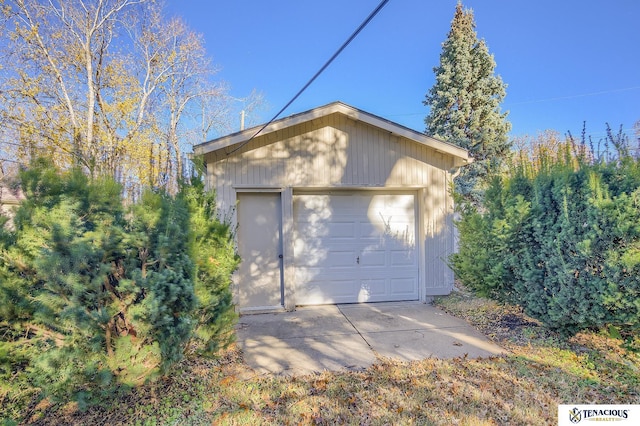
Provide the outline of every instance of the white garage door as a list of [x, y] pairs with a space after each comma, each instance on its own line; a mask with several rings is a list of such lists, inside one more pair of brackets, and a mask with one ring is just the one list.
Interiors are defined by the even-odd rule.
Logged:
[[347, 303], [412, 300], [418, 300], [418, 269], [416, 243], [415, 196], [411, 194], [376, 193], [363, 191], [354, 193], [308, 194], [294, 196], [294, 254], [296, 273], [296, 303], [301, 305], [312, 304]]

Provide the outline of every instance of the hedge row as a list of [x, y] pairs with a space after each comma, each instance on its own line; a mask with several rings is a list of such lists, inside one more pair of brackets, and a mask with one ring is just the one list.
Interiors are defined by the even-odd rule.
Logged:
[[588, 159], [584, 149], [577, 153], [572, 142], [562, 146], [561, 155], [548, 155], [543, 152], [536, 158], [535, 167], [526, 161], [521, 161], [505, 176], [495, 178], [486, 192], [483, 212], [472, 209], [465, 210], [458, 225], [460, 238], [459, 252], [452, 257], [452, 265], [460, 280], [478, 293], [521, 305], [528, 314], [556, 330], [569, 334], [585, 329], [600, 328], [607, 325], [630, 331], [637, 330], [640, 324], [640, 162], [626, 153], [609, 161]]

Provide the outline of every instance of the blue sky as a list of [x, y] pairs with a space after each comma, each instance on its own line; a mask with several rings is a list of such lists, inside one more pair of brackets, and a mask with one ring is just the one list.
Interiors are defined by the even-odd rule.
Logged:
[[[506, 99], [501, 108], [509, 113], [513, 136], [530, 135], [549, 129], [580, 135], [583, 121], [587, 121], [587, 133], [597, 139], [602, 136], [607, 122], [617, 131], [621, 123], [630, 135], [640, 115], [640, 0], [542, 0], [532, 1], [500, 0], [465, 0], [463, 6], [473, 9], [479, 37], [485, 39], [497, 63], [496, 71], [508, 85]], [[247, 0], [241, 1], [167, 0], [168, 13], [182, 17], [196, 31], [203, 34], [208, 52], [220, 70], [218, 77], [230, 85], [232, 95], [241, 99], [255, 89], [262, 92], [268, 104], [253, 121], [265, 122], [282, 108], [331, 56], [378, 4], [380, 0]], [[433, 67], [438, 64], [441, 47], [449, 29], [457, 0], [390, 0], [388, 4], [317, 80], [283, 113], [282, 117], [338, 100], [419, 131], [424, 131], [424, 117], [429, 111], [421, 102], [434, 81]]]

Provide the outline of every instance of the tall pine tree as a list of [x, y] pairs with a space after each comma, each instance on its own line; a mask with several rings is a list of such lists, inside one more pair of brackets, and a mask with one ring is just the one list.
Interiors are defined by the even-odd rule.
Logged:
[[475, 162], [464, 168], [456, 183], [456, 191], [466, 200], [478, 206], [484, 189], [488, 183], [491, 176], [500, 166], [501, 162], [509, 153], [510, 145], [507, 135], [512, 125], [506, 120], [507, 113], [500, 112], [500, 105], [506, 94], [506, 86], [499, 76], [495, 75], [495, 62], [484, 41], [477, 38], [473, 10], [463, 8], [459, 1], [447, 38], [444, 43], [440, 58], [440, 65], [434, 68], [436, 82], [427, 94], [423, 103], [431, 108], [425, 120], [427, 133], [467, 149]]

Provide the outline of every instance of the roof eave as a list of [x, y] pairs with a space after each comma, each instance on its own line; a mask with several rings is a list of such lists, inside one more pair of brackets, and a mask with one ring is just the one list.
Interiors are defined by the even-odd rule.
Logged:
[[194, 146], [194, 155], [200, 155], [220, 151], [227, 148], [234, 148], [254, 138], [260, 132], [259, 136], [264, 136], [282, 129], [293, 126], [336, 113], [342, 114], [354, 120], [362, 122], [387, 131], [391, 134], [409, 139], [443, 153], [453, 156], [456, 167], [467, 164], [472, 161], [465, 149], [429, 136], [367, 112], [358, 109], [340, 102], [335, 102], [314, 109], [277, 120], [260, 130], [263, 125], [244, 130]]

